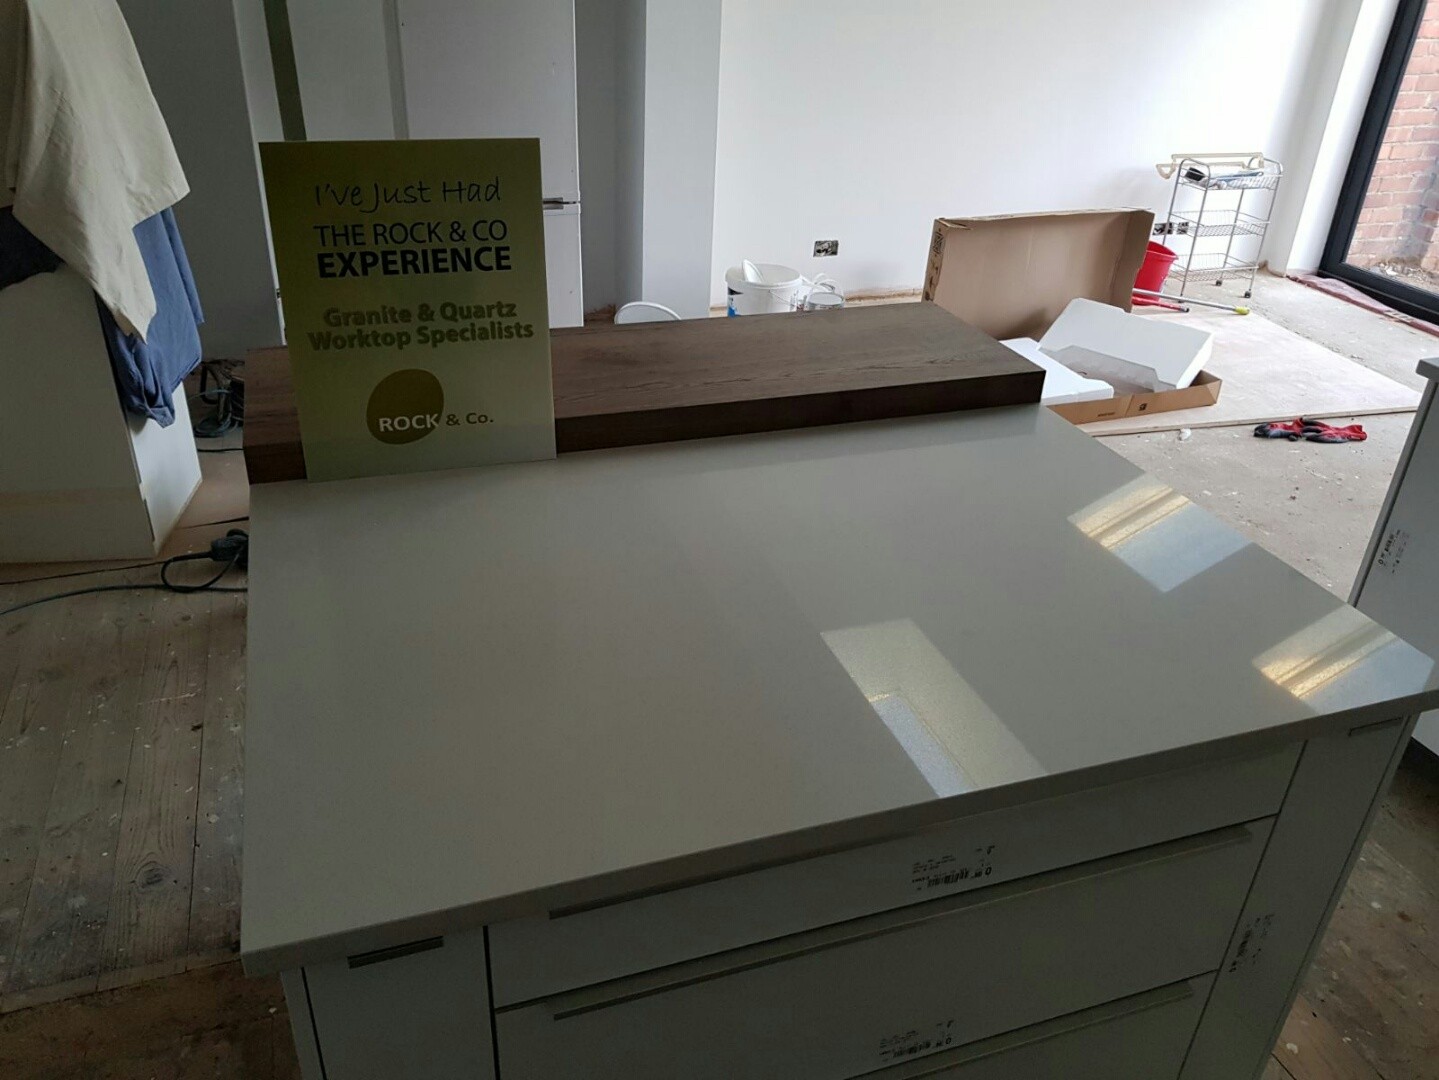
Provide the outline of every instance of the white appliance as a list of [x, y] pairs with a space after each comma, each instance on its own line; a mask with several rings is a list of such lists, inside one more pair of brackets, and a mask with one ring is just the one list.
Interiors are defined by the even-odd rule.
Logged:
[[541, 146], [550, 321], [552, 326], [580, 326], [583, 319], [574, 0], [398, 0], [398, 17], [405, 111], [410, 138], [498, 138], [539, 137]]
[[[1439, 656], [1439, 499], [1434, 493], [1439, 487], [1439, 408], [1436, 404], [1436, 391], [1439, 387], [1439, 360], [1420, 360], [1417, 372], [1429, 380], [1349, 599], [1352, 604], [1391, 631], [1433, 656]], [[1439, 754], [1439, 709], [1421, 714], [1412, 736], [1430, 751]]]

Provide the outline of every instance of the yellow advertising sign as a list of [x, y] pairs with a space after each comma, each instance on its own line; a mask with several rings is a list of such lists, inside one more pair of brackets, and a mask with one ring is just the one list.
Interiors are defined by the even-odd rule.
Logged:
[[269, 213], [308, 477], [320, 480], [548, 458], [555, 454], [539, 147], [537, 139], [355, 142], [292, 142], [261, 145]]

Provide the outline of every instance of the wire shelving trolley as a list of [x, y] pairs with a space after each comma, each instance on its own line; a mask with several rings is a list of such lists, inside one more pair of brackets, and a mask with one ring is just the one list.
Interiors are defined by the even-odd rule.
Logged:
[[1212, 279], [1219, 285], [1227, 278], [1247, 277], [1245, 297], [1251, 296], [1263, 241], [1270, 223], [1275, 199], [1283, 174], [1283, 166], [1262, 153], [1177, 154], [1156, 166], [1161, 177], [1174, 183], [1161, 241], [1178, 255], [1170, 271], [1170, 280], [1177, 283], [1180, 296], [1196, 280]]

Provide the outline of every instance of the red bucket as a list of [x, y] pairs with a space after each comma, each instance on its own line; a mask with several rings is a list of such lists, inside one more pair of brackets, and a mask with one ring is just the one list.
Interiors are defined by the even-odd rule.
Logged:
[[1145, 257], [1136, 277], [1134, 288], [1154, 292], [1162, 291], [1163, 284], [1177, 256], [1175, 252], [1161, 244], [1152, 241], [1147, 244]]

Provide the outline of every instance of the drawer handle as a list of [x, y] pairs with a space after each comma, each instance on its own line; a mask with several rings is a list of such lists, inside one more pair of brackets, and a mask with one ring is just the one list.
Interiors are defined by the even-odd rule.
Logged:
[[347, 957], [348, 968], [354, 969], [441, 948], [444, 943], [443, 937], [435, 937], [355, 955]]
[[[904, 930], [931, 920], [946, 918], [964, 910], [1061, 887], [1079, 880], [1123, 872], [1137, 866], [1150, 865], [1252, 842], [1256, 836], [1248, 825], [1236, 825], [1175, 841], [962, 894], [940, 898], [901, 909], [887, 911], [773, 941], [761, 943], [550, 997], [546, 1002], [552, 1021], [558, 1021], [799, 957]], [[529, 1006], [517, 1003], [499, 1011]]]
[[[1207, 974], [1193, 979], [1164, 986], [1002, 1034], [993, 1036], [914, 1061], [908, 1068], [920, 1071], [896, 1074], [912, 1080], [918, 1080], [964, 1066], [997, 1054], [1007, 1054], [1033, 1045], [1160, 1008], [1175, 1005], [1195, 996], [1194, 982], [1208, 978]], [[894, 1066], [886, 1066], [883, 1070], [864, 1074], [875, 1079], [896, 1075]]]
[[1402, 725], [1406, 719], [1401, 717], [1372, 722], [1349, 729], [1347, 736], [1352, 737], [1393, 726]]

